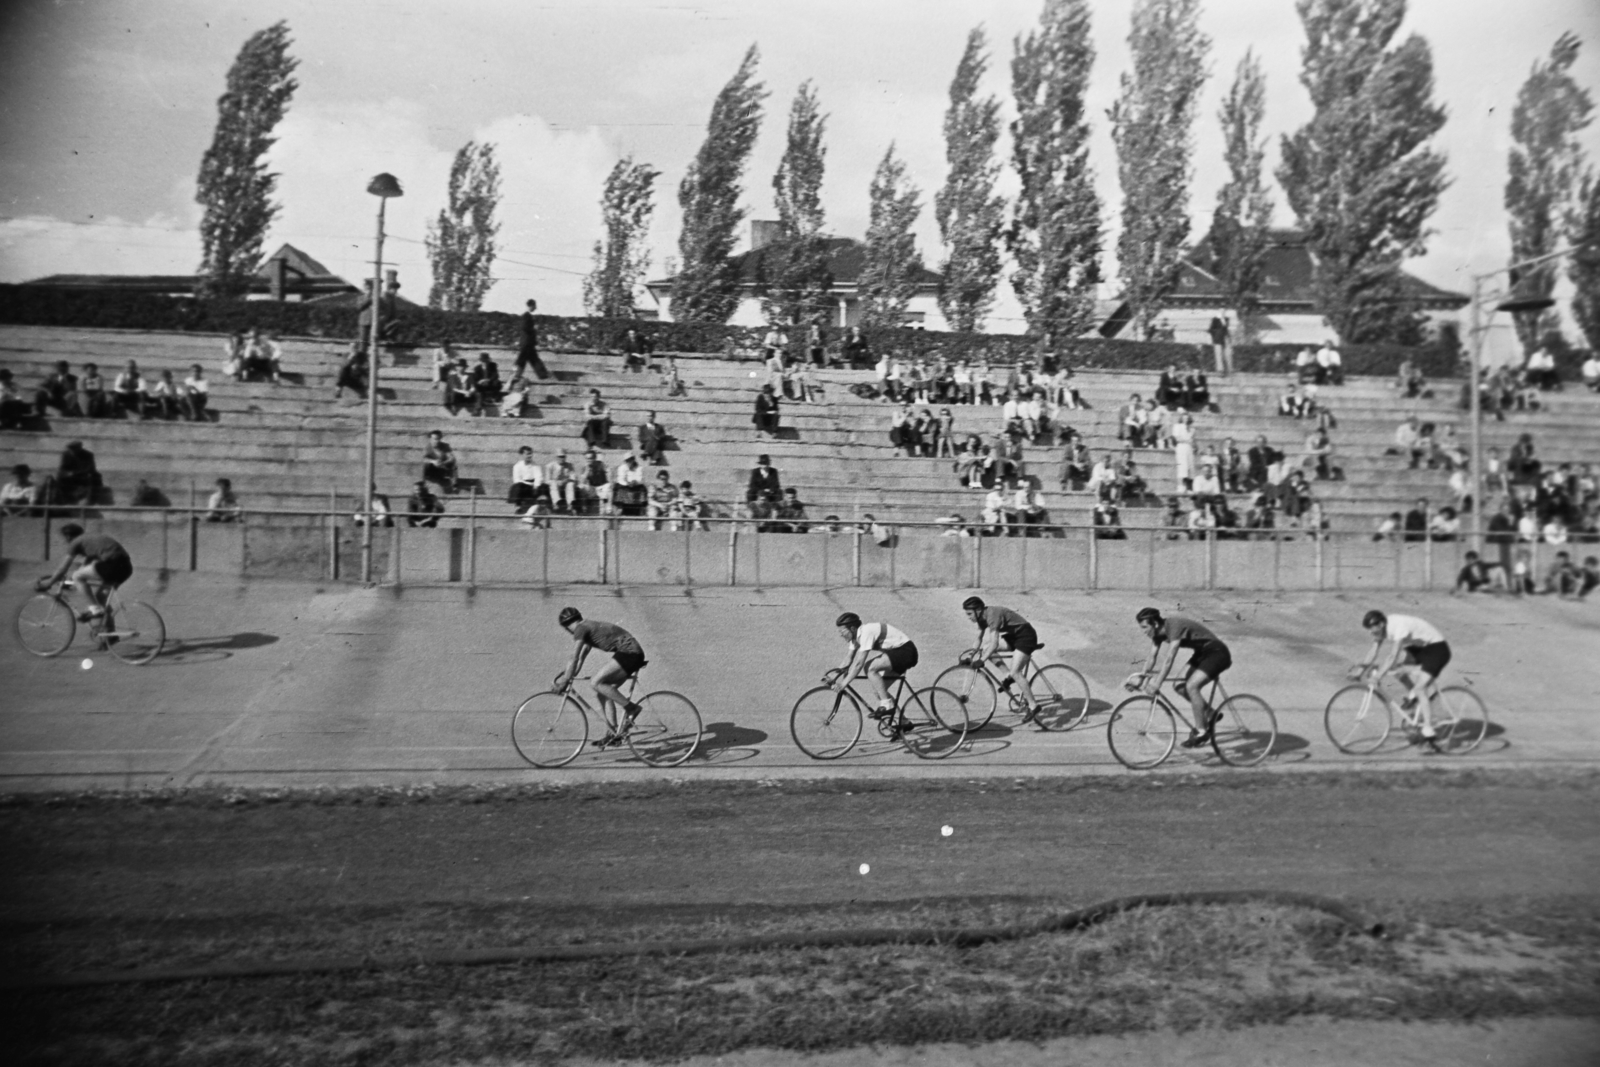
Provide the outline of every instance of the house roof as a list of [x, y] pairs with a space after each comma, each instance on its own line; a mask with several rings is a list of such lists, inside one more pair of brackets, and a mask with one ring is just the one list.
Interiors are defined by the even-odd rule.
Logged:
[[[286, 243], [265, 259], [251, 279], [249, 290], [252, 294], [271, 292], [272, 268], [273, 261], [282, 260], [285, 268], [285, 290], [311, 299], [346, 293], [360, 293], [359, 287], [330, 272], [326, 266], [292, 245]], [[22, 284], [81, 290], [110, 290], [168, 294], [193, 292], [199, 280], [199, 275], [56, 274], [28, 281]]]
[[[833, 278], [833, 292], [852, 292], [858, 289], [861, 275], [865, 262], [865, 244], [852, 238], [830, 237], [825, 239], [827, 246], [827, 267]], [[731, 259], [737, 270], [741, 289], [756, 290], [772, 246], [768, 245], [741, 253]], [[918, 288], [924, 291], [935, 291], [942, 280], [941, 274], [920, 266], [914, 275]], [[648, 287], [670, 287], [675, 278], [670, 277], [647, 282]]]

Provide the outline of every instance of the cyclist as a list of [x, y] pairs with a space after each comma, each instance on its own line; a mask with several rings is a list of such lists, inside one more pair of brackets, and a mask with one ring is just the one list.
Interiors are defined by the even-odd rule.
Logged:
[[[555, 687], [559, 691], [577, 676], [591, 648], [612, 654], [613, 662], [595, 673], [591, 683], [607, 726], [607, 734], [594, 744], [600, 748], [621, 744], [629, 728], [640, 712], [640, 705], [627, 701], [618, 687], [641, 669], [646, 661], [642, 648], [634, 636], [617, 625], [597, 620], [584, 620], [578, 609], [568, 606], [559, 611], [558, 624], [574, 638], [576, 646], [570, 667], [556, 676]], [[622, 708], [621, 714], [613, 713], [612, 704]]]
[[1032, 721], [1040, 709], [1025, 678], [1032, 654], [1043, 647], [1033, 626], [1017, 612], [998, 606], [987, 606], [981, 598], [972, 595], [962, 602], [962, 609], [979, 628], [979, 650], [968, 662], [972, 665], [981, 665], [999, 650], [1011, 653], [1008, 663], [1009, 677], [1001, 681], [1000, 690], [1005, 691], [1014, 684], [1027, 703], [1028, 709], [1023, 721]]
[[[73, 585], [90, 606], [78, 614], [78, 621], [85, 622], [106, 615], [105, 600], [111, 590], [126, 582], [133, 572], [131, 560], [125, 548], [117, 540], [102, 534], [86, 534], [82, 526], [69, 522], [60, 528], [61, 535], [68, 543], [65, 557], [53, 575], [40, 579], [35, 588], [42, 592], [70, 574]], [[74, 564], [81, 559], [84, 563], [74, 570]]]
[[[1189, 700], [1198, 727], [1182, 745], [1187, 748], [1194, 748], [1210, 743], [1219, 712], [1209, 707], [1202, 693], [1204, 686], [1215, 680], [1232, 665], [1231, 653], [1226, 644], [1207, 628], [1195, 621], [1177, 614], [1167, 619], [1155, 607], [1145, 607], [1136, 614], [1136, 622], [1155, 647], [1143, 671], [1130, 678], [1128, 687], [1154, 694], [1170, 674], [1180, 648], [1192, 651], [1184, 678], [1174, 684], [1175, 690]], [[1158, 661], [1163, 662], [1158, 674], [1156, 669]]]
[[1374, 645], [1366, 660], [1350, 668], [1350, 674], [1357, 677], [1376, 663], [1385, 638], [1394, 643], [1389, 655], [1377, 675], [1378, 679], [1400, 667], [1417, 666], [1420, 678], [1414, 685], [1405, 670], [1400, 670], [1398, 678], [1411, 692], [1400, 704], [1407, 710], [1420, 705], [1421, 729], [1413, 744], [1426, 744], [1437, 751], [1436, 733], [1431, 720], [1431, 709], [1427, 688], [1435, 683], [1452, 656], [1451, 650], [1443, 635], [1429, 623], [1417, 617], [1397, 614], [1387, 615], [1377, 610], [1370, 610], [1363, 616], [1362, 625], [1374, 639]]
[[864, 668], [878, 703], [872, 717], [877, 720], [894, 714], [895, 707], [888, 690], [889, 676], [902, 676], [918, 663], [919, 655], [914, 642], [904, 633], [885, 622], [863, 623], [857, 614], [847, 611], [837, 617], [835, 624], [849, 648], [832, 685], [835, 692], [841, 693]]

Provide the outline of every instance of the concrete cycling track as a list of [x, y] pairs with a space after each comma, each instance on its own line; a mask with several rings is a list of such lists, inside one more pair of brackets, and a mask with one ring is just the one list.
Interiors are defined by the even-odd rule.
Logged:
[[[1148, 651], [1131, 617], [1146, 602], [1200, 616], [1235, 652], [1227, 687], [1264, 696], [1278, 712], [1280, 739], [1268, 772], [1438, 765], [1394, 743], [1366, 759], [1339, 754], [1325, 737], [1320, 713], [1343, 673], [1368, 647], [1358, 619], [1368, 607], [1421, 614], [1447, 633], [1455, 653], [1446, 680], [1469, 681], [1490, 707], [1495, 726], [1478, 753], [1444, 761], [1453, 766], [1594, 766], [1600, 758], [1600, 604], [1430, 594], [1092, 593], [990, 593], [989, 600], [1014, 606], [1033, 621], [1047, 645], [1041, 659], [1070, 662], [1092, 683], [1095, 713], [1082, 727], [1061, 734], [991, 727], [950, 760], [923, 763], [869, 735], [850, 757], [825, 765], [803, 756], [788, 734], [788, 713], [796, 697], [843, 654], [831, 620], [841, 609], [892, 622], [914, 636], [922, 656], [911, 680], [923, 686], [974, 641], [955, 590], [675, 588], [665, 587], [535, 589], [439, 587], [378, 588], [235, 580], [180, 573], [167, 579], [136, 575], [127, 594], [156, 603], [168, 621], [169, 649], [148, 667], [127, 667], [79, 642], [59, 659], [35, 659], [10, 638], [1, 643], [0, 790], [179, 787], [201, 784], [281, 786], [636, 780], [642, 775], [745, 778], [1124, 774], [1106, 746], [1105, 710], [1123, 695], [1118, 684]], [[511, 711], [564, 665], [572, 646], [553, 618], [566, 603], [634, 631], [651, 657], [643, 685], [682, 691], [699, 705], [708, 733], [694, 761], [668, 772], [642, 767], [625, 753], [585, 754], [567, 768], [541, 772], [522, 763], [508, 740]], [[30, 589], [16, 566], [0, 588], [0, 611], [9, 621]], [[1214, 768], [1215, 760], [1178, 751], [1168, 768]]]

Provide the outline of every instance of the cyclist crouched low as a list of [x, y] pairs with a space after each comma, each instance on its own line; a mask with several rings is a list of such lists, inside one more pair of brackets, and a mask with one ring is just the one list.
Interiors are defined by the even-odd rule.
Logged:
[[[118, 588], [132, 576], [133, 568], [129, 554], [119, 542], [105, 534], [86, 534], [82, 526], [68, 522], [59, 529], [67, 544], [66, 554], [55, 573], [39, 580], [35, 587], [41, 592], [70, 575], [73, 585], [89, 606], [76, 616], [81, 623], [103, 616], [107, 613], [104, 604], [110, 590]], [[83, 563], [74, 570], [74, 564], [81, 559]]]
[[[1170, 673], [1179, 648], [1188, 649], [1192, 654], [1183, 680], [1175, 683], [1175, 689], [1189, 700], [1198, 726], [1183, 744], [1188, 749], [1210, 743], [1219, 713], [1208, 706], [1202, 694], [1203, 688], [1232, 666], [1231, 653], [1227, 645], [1206, 627], [1193, 620], [1177, 615], [1165, 619], [1155, 607], [1145, 607], [1136, 614], [1136, 622], [1155, 646], [1142, 673], [1130, 679], [1130, 686], [1155, 694]], [[1163, 664], [1157, 673], [1157, 661]]]

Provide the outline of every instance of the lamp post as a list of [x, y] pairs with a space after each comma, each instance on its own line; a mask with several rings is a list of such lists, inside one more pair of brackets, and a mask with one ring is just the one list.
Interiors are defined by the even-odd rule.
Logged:
[[375, 261], [370, 296], [371, 329], [369, 338], [367, 438], [366, 447], [366, 483], [363, 500], [362, 581], [370, 584], [372, 580], [372, 554], [376, 465], [377, 390], [379, 360], [379, 346], [382, 317], [381, 303], [385, 207], [388, 198], [403, 196], [403, 191], [396, 177], [385, 172], [377, 175], [368, 183], [367, 192], [380, 198], [380, 205], [377, 217]]

